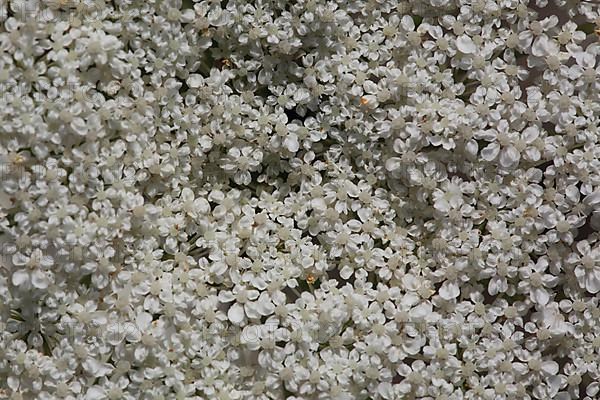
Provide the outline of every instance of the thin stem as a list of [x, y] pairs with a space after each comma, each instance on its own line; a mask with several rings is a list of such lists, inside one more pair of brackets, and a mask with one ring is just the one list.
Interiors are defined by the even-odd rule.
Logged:
[[299, 298], [301, 297], [301, 293], [295, 288], [294, 287], [290, 287], [288, 286], [292, 292], [298, 296]]

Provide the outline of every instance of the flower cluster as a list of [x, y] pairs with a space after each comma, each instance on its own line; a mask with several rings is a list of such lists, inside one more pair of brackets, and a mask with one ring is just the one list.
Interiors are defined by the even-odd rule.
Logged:
[[0, 398], [109, 400], [162, 399], [258, 400], [535, 399], [600, 399], [600, 42], [600, 4], [591, 0], [167, 0], [10, 0], [0, 4]]

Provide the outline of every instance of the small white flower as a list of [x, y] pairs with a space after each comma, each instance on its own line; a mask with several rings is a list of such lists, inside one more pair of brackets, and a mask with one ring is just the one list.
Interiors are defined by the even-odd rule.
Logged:
[[596, 247], [592, 248], [588, 242], [584, 240], [576, 244], [577, 253], [572, 253], [569, 259], [575, 266], [574, 272], [580, 286], [593, 294], [600, 292], [600, 248]]
[[44, 254], [41, 249], [34, 249], [29, 257], [17, 252], [13, 257], [13, 264], [17, 267], [25, 267], [17, 270], [12, 274], [12, 281], [13, 285], [20, 287], [24, 289], [28, 289], [32, 286], [38, 289], [47, 289], [52, 281], [50, 274], [46, 269], [54, 264], [52, 257]]

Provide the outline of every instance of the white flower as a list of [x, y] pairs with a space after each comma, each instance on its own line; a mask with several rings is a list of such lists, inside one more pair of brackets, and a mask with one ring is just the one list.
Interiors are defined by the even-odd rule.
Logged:
[[328, 0], [245, 2], [228, 1], [115, 2], [14, 0], [0, 3], [0, 121], [0, 398], [133, 400], [141, 398], [238, 400], [291, 399], [561, 399], [597, 398], [600, 267], [600, 101], [600, 46], [595, 39], [600, 20], [592, 1], [474, 1], [424, 0], [345, 2]]
[[521, 269], [521, 277], [526, 280], [519, 282], [519, 289], [520, 289], [529, 294], [532, 301], [543, 306], [547, 304], [550, 298], [550, 294], [547, 288], [555, 287], [559, 280], [557, 277], [547, 273], [545, 273], [548, 265], [548, 260], [545, 258], [540, 258], [534, 265], [530, 265]]
[[50, 272], [45, 270], [46, 268], [51, 267], [54, 263], [52, 257], [44, 254], [41, 249], [34, 249], [29, 257], [17, 252], [13, 257], [13, 264], [17, 267], [26, 267], [16, 270], [12, 275], [12, 281], [13, 285], [20, 287], [24, 289], [28, 289], [32, 286], [38, 289], [47, 289], [52, 281], [50, 274]]
[[195, 198], [194, 192], [189, 188], [183, 188], [181, 192], [180, 198], [182, 203], [181, 207], [186, 213], [192, 217], [197, 218], [201, 214], [207, 214], [210, 210], [210, 206], [207, 200], [203, 197]]
[[578, 254], [573, 252], [569, 258], [571, 263], [575, 264], [574, 272], [580, 286], [593, 294], [600, 292], [600, 248], [596, 246], [593, 249], [587, 241], [584, 240], [577, 243], [576, 247]]
[[265, 292], [261, 293], [253, 289], [249, 290], [240, 286], [235, 286], [231, 292], [221, 292], [218, 299], [223, 303], [227, 303], [235, 300], [228, 310], [227, 315], [230, 321], [236, 325], [242, 325], [242, 323], [247, 317], [253, 319], [272, 314], [275, 309], [274, 305], [271, 300], [269, 295]]
[[226, 158], [224, 157], [222, 166], [224, 170], [234, 173], [234, 181], [239, 184], [244, 185], [248, 185], [251, 180], [250, 172], [258, 170], [263, 156], [262, 152], [260, 150], [254, 149], [250, 146], [245, 146], [240, 149], [236, 147], [230, 148]]
[[435, 189], [433, 193], [434, 208], [443, 213], [447, 213], [452, 209], [458, 209], [463, 205], [464, 199], [463, 192], [467, 193], [471, 191], [470, 185], [455, 178], [449, 182], [444, 182], [444, 189]]

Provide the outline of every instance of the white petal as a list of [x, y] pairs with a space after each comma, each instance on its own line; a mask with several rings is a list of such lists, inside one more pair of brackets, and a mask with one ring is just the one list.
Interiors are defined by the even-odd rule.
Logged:
[[439, 296], [446, 300], [451, 300], [459, 296], [460, 292], [460, 289], [457, 283], [453, 281], [447, 281], [442, 284], [442, 285], [439, 291]]
[[442, 197], [439, 198], [439, 199], [434, 202], [434, 208], [440, 211], [441, 212], [446, 213], [449, 211], [450, 207], [450, 205], [448, 201]]
[[310, 93], [307, 89], [299, 88], [294, 94], [293, 96], [294, 100], [298, 103], [302, 103], [310, 98]]
[[410, 15], [404, 15], [401, 20], [401, 23], [400, 25], [404, 31], [413, 31], [415, 28], [415, 23], [413, 19]]
[[106, 363], [102, 363], [92, 357], [88, 357], [82, 364], [84, 370], [94, 377], [99, 377], [104, 376], [111, 372], [113, 368], [112, 368], [110, 364]]
[[517, 149], [513, 145], [509, 145], [502, 150], [500, 154], [499, 162], [502, 167], [506, 168], [510, 168], [515, 167], [518, 163], [520, 159], [520, 154]]
[[28, 280], [30, 279], [29, 275], [26, 270], [22, 269], [14, 272], [12, 276], [12, 281], [13, 285], [18, 286], [20, 286], [25, 284], [30, 281]]
[[386, 170], [391, 172], [392, 171], [399, 169], [401, 166], [401, 159], [397, 157], [391, 157], [386, 161], [385, 166]]
[[481, 157], [486, 161], [492, 161], [496, 158], [499, 153], [500, 149], [500, 147], [497, 143], [493, 142], [495, 143], [491, 143], [487, 146], [481, 150]]
[[139, 342], [141, 339], [141, 333], [137, 326], [130, 322], [126, 322], [120, 326], [117, 324], [116, 328], [112, 331], [119, 336], [122, 330], [123, 335], [127, 341], [132, 342]]
[[254, 344], [256, 346], [248, 346], [251, 347], [257, 347], [260, 342], [260, 330], [259, 326], [253, 325], [245, 326], [240, 336], [240, 342], [243, 344], [250, 345]]
[[13, 376], [9, 376], [6, 382], [8, 387], [14, 391], [18, 391], [18, 390], [20, 383], [19, 379]]
[[260, 296], [256, 303], [256, 307], [258, 312], [263, 316], [267, 316], [272, 314], [274, 310], [274, 306], [270, 299], [268, 294], [264, 292], [260, 295]]
[[340, 271], [340, 276], [341, 278], [346, 280], [350, 278], [352, 275], [354, 271], [350, 266], [346, 265], [344, 265]]
[[549, 295], [547, 291], [543, 288], [535, 288], [530, 291], [531, 296], [531, 299], [535, 302], [541, 305], [545, 305], [548, 303], [549, 299]]
[[592, 207], [597, 206], [600, 202], [600, 190], [597, 190], [585, 197], [583, 201], [584, 203], [585, 204]]
[[233, 323], [237, 325], [239, 325], [244, 319], [245, 314], [243, 308], [240, 304], [236, 303], [229, 308], [228, 313], [228, 319]]
[[203, 198], [199, 198], [194, 201], [194, 205], [199, 212], [202, 213], [206, 213], [210, 211], [210, 205], [207, 200]]
[[297, 152], [299, 148], [299, 143], [296, 135], [289, 133], [284, 140], [283, 145], [291, 152]]
[[40, 261], [40, 265], [44, 267], [49, 267], [53, 265], [54, 263], [54, 261], [52, 257], [50, 256], [43, 256]]
[[530, 143], [534, 141], [539, 135], [539, 130], [535, 127], [527, 127], [522, 133], [523, 139], [528, 143]]
[[257, 290], [251, 289], [253, 290], [249, 290], [246, 292], [247, 298], [251, 300], [255, 300], [259, 298], [259, 294], [260, 294]]
[[189, 188], [184, 188], [183, 190], [182, 188], [181, 194], [180, 196], [183, 201], [187, 201], [194, 200], [194, 196], [195, 198], [193, 191]]
[[124, 338], [124, 332], [122, 332], [120, 324], [111, 323], [111, 324], [106, 325], [106, 331], [105, 329], [104, 339], [110, 344], [114, 346], [118, 345]]
[[160, 302], [156, 297], [152, 296], [153, 297], [146, 297], [144, 301], [144, 309], [146, 310], [153, 311], [159, 309], [160, 309]]
[[594, 396], [600, 392], [600, 383], [596, 382], [594, 382], [587, 386], [586, 390], [586, 394], [593, 397]]
[[245, 306], [243, 307], [245, 315], [250, 319], [257, 319], [261, 318], [261, 314], [259, 313], [257, 304], [253, 302], [251, 304], [250, 302], [243, 305]]
[[394, 392], [392, 386], [389, 382], [381, 382], [378, 386], [377, 390], [383, 399], [389, 400], [394, 398]]
[[227, 24], [229, 20], [230, 16], [229, 12], [225, 11], [220, 8], [214, 8], [209, 11], [207, 18], [211, 24], [211, 25], [216, 26], [222, 26]]
[[478, 145], [476, 141], [471, 139], [466, 143], [465, 148], [466, 154], [467, 154], [472, 157], [474, 157], [477, 155], [478, 151]]
[[404, 288], [411, 291], [417, 291], [420, 286], [420, 280], [414, 275], [410, 273], [406, 273], [402, 278], [402, 283]]
[[592, 273], [588, 273], [585, 277], [585, 286], [588, 291], [593, 294], [600, 292], [600, 279], [597, 275]]
[[525, 150], [525, 155], [529, 161], [538, 161], [541, 159], [541, 155], [540, 151], [536, 148], [534, 147], [530, 147]]
[[363, 83], [363, 87], [366, 93], [373, 94], [377, 93], [378, 92], [378, 88], [376, 84], [372, 81], [368, 80]]
[[137, 315], [136, 320], [136, 324], [138, 328], [142, 331], [145, 331], [150, 325], [152, 321], [152, 315], [146, 312], [142, 312]]
[[402, 342], [402, 348], [407, 354], [412, 355], [418, 354], [421, 350], [422, 346], [425, 344], [426, 340], [423, 335], [419, 335], [414, 338], [408, 338]]
[[409, 311], [409, 315], [413, 318], [417, 320], [421, 320], [423, 319], [431, 313], [432, 309], [431, 304], [423, 303], [421, 303]]
[[106, 398], [106, 394], [104, 390], [97, 386], [92, 386], [86, 393], [85, 399], [88, 400], [93, 400], [104, 399]]
[[549, 394], [551, 398], [559, 400], [564, 399], [571, 399], [571, 397], [567, 394], [563, 392], [564, 396], [558, 395], [558, 390], [560, 390], [563, 378], [560, 376], [553, 375], [555, 376], [550, 376], [548, 379]]
[[542, 370], [551, 376], [556, 374], [557, 373], [559, 369], [559, 364], [554, 361], [546, 361], [542, 363]]
[[578, 188], [574, 185], [569, 185], [565, 190], [565, 194], [567, 198], [568, 199], [572, 202], [575, 203], [579, 202], [580, 196], [580, 192]]
[[592, 68], [595, 66], [596, 62], [596, 58], [594, 55], [587, 52], [579, 52], [575, 57], [579, 65], [580, 65], [585, 68]]
[[556, 54], [558, 50], [558, 45], [555, 41], [550, 39], [544, 34], [534, 40], [531, 48], [531, 52], [534, 56], [539, 57], [547, 57], [545, 56]]
[[221, 275], [225, 273], [227, 269], [227, 264], [226, 264], [222, 262], [216, 262], [212, 264], [210, 268], [210, 272], [216, 275]]
[[29, 258], [24, 255], [20, 253], [17, 253], [12, 256], [12, 261], [15, 266], [22, 266], [28, 263], [29, 259]]
[[477, 48], [476, 46], [470, 37], [466, 35], [462, 35], [458, 37], [456, 41], [456, 45], [457, 49], [463, 53], [467, 54], [471, 54], [476, 52]]
[[494, 296], [499, 293], [499, 289], [500, 289], [498, 284], [499, 278], [495, 277], [491, 278], [488, 284], [488, 293], [492, 296]]
[[191, 88], [197, 88], [201, 86], [204, 80], [204, 79], [201, 75], [197, 74], [191, 74], [188, 78], [186, 84]]
[[42, 271], [38, 270], [36, 270], [31, 273], [31, 279], [33, 286], [39, 289], [47, 289], [50, 283], [50, 280], [47, 274]]
[[230, 291], [221, 291], [218, 295], [218, 300], [222, 303], [226, 303], [231, 302], [235, 300], [235, 298], [234, 294]]
[[327, 209], [327, 205], [323, 199], [321, 198], [315, 198], [311, 200], [311, 205], [313, 209], [321, 211], [325, 211]]
[[138, 346], [137, 348], [136, 346], [134, 353], [134, 357], [135, 361], [139, 362], [143, 362], [148, 356], [149, 355], [149, 351], [147, 347], [145, 346]]
[[74, 120], [70, 123], [70, 127], [78, 134], [82, 136], [84, 136], [87, 134], [88, 126], [83, 118], [77, 117], [73, 119]]

